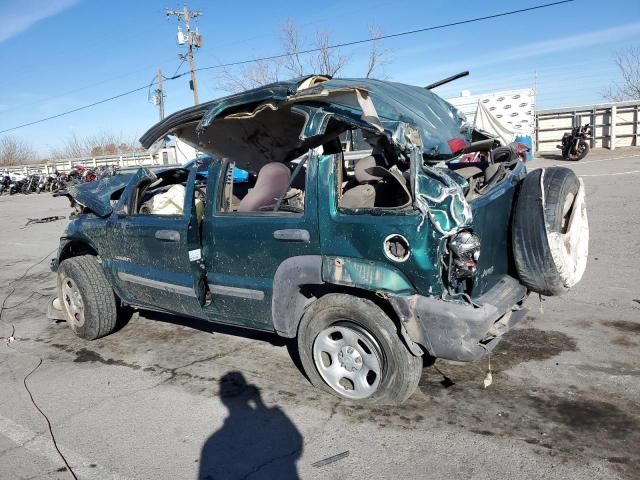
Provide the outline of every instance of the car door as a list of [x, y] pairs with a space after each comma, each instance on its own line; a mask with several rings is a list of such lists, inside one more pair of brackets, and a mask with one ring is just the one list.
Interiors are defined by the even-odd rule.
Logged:
[[184, 213], [175, 215], [140, 214], [137, 203], [142, 192], [159, 179], [147, 169], [140, 169], [126, 188], [107, 228], [110, 239], [108, 251], [108, 267], [116, 292], [127, 303], [182, 314], [205, 318], [202, 307], [205, 301], [205, 280], [201, 257], [199, 228], [194, 196], [196, 168], [190, 170], [185, 186]]
[[317, 222], [317, 195], [315, 177], [316, 161], [308, 161], [306, 168], [301, 169], [304, 181], [304, 210], [297, 213], [290, 212], [256, 211], [247, 212], [225, 211], [224, 204], [225, 193], [234, 179], [232, 164], [226, 160], [213, 165], [209, 172], [207, 209], [203, 223], [203, 253], [207, 274], [207, 279], [212, 301], [206, 309], [210, 315], [228, 322], [263, 329], [271, 329], [271, 313], [274, 276], [279, 265], [288, 258], [301, 255], [319, 254], [319, 236]]

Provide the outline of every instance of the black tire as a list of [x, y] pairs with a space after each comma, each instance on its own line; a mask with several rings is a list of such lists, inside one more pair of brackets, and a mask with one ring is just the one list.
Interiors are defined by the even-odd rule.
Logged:
[[[345, 294], [326, 294], [312, 303], [303, 316], [298, 331], [298, 349], [302, 365], [311, 383], [315, 386], [337, 397], [380, 404], [400, 404], [411, 396], [417, 387], [422, 372], [423, 358], [412, 355], [399, 337], [397, 327], [381, 308], [370, 300]], [[374, 392], [366, 398], [353, 399], [330, 386], [322, 377], [314, 361], [314, 343], [320, 334], [334, 326], [352, 329], [370, 337], [379, 349], [375, 355], [380, 357], [382, 365], [380, 378]], [[356, 348], [362, 353], [361, 344]], [[332, 357], [330, 363], [338, 360]]]
[[569, 159], [573, 161], [577, 161], [581, 160], [586, 157], [589, 152], [590, 148], [589, 144], [584, 140], [581, 139], [576, 146], [576, 153], [569, 153]]
[[[117, 323], [117, 307], [115, 295], [104, 274], [95, 256], [85, 255], [66, 259], [60, 265], [58, 271], [58, 295], [69, 324], [74, 333], [80, 337], [89, 340], [93, 340], [104, 336], [114, 331]], [[82, 315], [74, 314], [69, 292], [79, 292], [82, 305]]]
[[[588, 227], [584, 203], [576, 208], [576, 200], [580, 186], [579, 178], [570, 169], [559, 167], [534, 170], [525, 178], [521, 185], [514, 213], [512, 233], [512, 243], [516, 268], [522, 283], [532, 291], [548, 296], [561, 294], [566, 291], [581, 278], [584, 268], [576, 267], [578, 261], [586, 261], [588, 245]], [[586, 236], [576, 249], [559, 262], [557, 250], [555, 260], [550, 241], [554, 234], [566, 234], [569, 217], [573, 215], [584, 215]], [[573, 263], [576, 273], [575, 278], [567, 276], [572, 272], [566, 266]], [[580, 213], [574, 210], [581, 207]]]

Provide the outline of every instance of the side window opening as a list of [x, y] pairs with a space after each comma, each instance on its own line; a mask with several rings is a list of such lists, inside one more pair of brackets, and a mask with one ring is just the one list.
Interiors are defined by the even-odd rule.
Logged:
[[362, 131], [357, 135], [365, 140], [371, 150], [361, 150], [361, 155], [351, 154], [347, 161], [343, 162], [344, 168], [339, 170], [339, 207], [350, 211], [378, 209], [404, 209], [412, 205], [410, 162], [396, 152], [385, 136], [371, 134]]
[[113, 208], [118, 202], [121, 196], [124, 191], [124, 188], [117, 190], [111, 194], [110, 199], [110, 204], [111, 204]]
[[224, 182], [218, 207], [218, 211], [222, 213], [243, 214], [251, 213], [278, 214], [287, 215], [304, 213], [305, 190], [307, 169], [306, 162], [308, 154], [289, 162], [273, 162], [263, 165], [258, 172], [247, 172], [237, 167], [233, 161], [229, 162], [222, 182]]
[[[188, 170], [172, 170], [159, 174], [155, 180], [147, 179], [142, 181], [138, 186], [134, 194], [132, 214], [137, 215], [178, 216], [182, 215], [184, 211]], [[206, 196], [206, 185], [198, 182], [194, 191], [196, 214], [201, 221], [204, 210], [204, 200]]]

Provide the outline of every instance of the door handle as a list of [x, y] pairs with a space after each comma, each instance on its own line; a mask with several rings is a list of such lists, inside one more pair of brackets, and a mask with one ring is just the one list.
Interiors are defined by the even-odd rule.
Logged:
[[282, 230], [277, 230], [273, 232], [274, 239], [283, 241], [304, 242], [310, 242], [310, 234], [308, 230], [302, 229], [284, 229]]
[[173, 242], [179, 242], [181, 237], [179, 232], [174, 230], [157, 230], [155, 233], [155, 238], [162, 241]]

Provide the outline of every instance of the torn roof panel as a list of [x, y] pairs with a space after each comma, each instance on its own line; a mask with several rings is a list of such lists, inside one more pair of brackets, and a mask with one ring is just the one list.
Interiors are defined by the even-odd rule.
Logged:
[[[219, 157], [232, 157], [244, 168], [252, 168], [271, 161], [284, 161], [309, 148], [313, 148], [325, 142], [329, 135], [337, 135], [346, 128], [333, 127], [332, 132], [316, 131], [308, 123], [313, 108], [351, 126], [384, 132], [397, 143], [408, 142], [422, 146], [423, 154], [428, 157], [445, 158], [453, 154], [448, 141], [462, 136], [461, 129], [465, 119], [455, 108], [430, 91], [420, 87], [372, 79], [329, 79], [325, 77], [311, 76], [275, 83], [179, 111], [154, 126], [142, 136], [141, 142], [147, 149], [156, 141], [170, 134], [174, 134], [195, 146]], [[406, 124], [414, 126], [421, 138], [398, 138], [398, 132]], [[318, 124], [327, 129], [330, 119]]]

